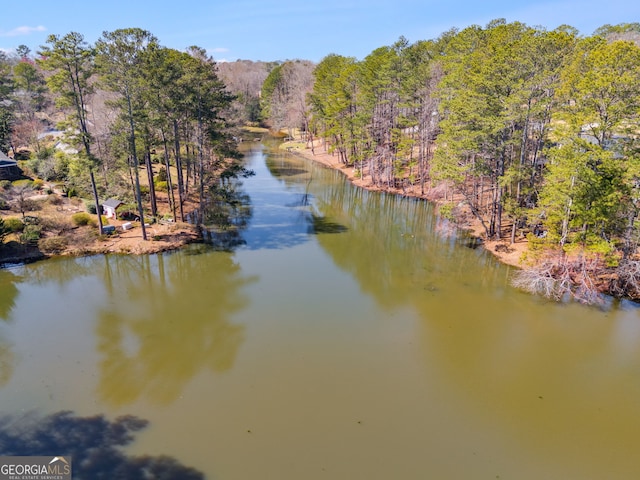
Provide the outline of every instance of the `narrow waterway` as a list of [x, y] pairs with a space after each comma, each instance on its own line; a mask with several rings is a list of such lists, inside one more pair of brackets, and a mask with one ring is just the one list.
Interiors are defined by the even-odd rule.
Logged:
[[[256, 175], [245, 179], [211, 247], [198, 245], [173, 253], [149, 256], [102, 256], [54, 260], [0, 270], [0, 449], [13, 452], [45, 435], [41, 427], [60, 430], [57, 440], [75, 445], [75, 461], [92, 462], [97, 473], [115, 458], [132, 469], [140, 455], [175, 478], [204, 478], [220, 480], [407, 479], [635, 479], [640, 477], [640, 320], [640, 310], [624, 303], [603, 309], [551, 302], [519, 292], [509, 286], [510, 269], [450, 233], [425, 202], [364, 191], [348, 184], [340, 173], [283, 153], [276, 153], [258, 142], [246, 146], [247, 165]], [[126, 425], [134, 441], [128, 443], [108, 429]], [[126, 414], [146, 422], [119, 419]]]

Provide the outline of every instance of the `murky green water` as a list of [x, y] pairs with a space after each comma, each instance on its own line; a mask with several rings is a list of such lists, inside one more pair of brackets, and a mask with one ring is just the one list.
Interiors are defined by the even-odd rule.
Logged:
[[[0, 411], [7, 416], [0, 423], [0, 448], [32, 438], [23, 430], [9, 440], [1, 431], [12, 420], [14, 433], [27, 413], [38, 418], [68, 410], [65, 438], [90, 430], [80, 419], [102, 414], [110, 421], [127, 414], [149, 421], [124, 451], [131, 462], [138, 455], [171, 457], [160, 465], [188, 466], [210, 479], [548, 479], [636, 479], [640, 472], [640, 311], [627, 304], [605, 310], [551, 303], [516, 291], [509, 286], [509, 270], [481, 251], [452, 240], [424, 202], [370, 193], [349, 186], [340, 174], [292, 157], [268, 154], [259, 143], [247, 155], [256, 175], [243, 181], [252, 205], [242, 211], [247, 227], [225, 244], [233, 251], [214, 251], [196, 247], [176, 253], [144, 257], [108, 256], [54, 260], [0, 271]], [[103, 437], [102, 449], [112, 437], [96, 430]]]

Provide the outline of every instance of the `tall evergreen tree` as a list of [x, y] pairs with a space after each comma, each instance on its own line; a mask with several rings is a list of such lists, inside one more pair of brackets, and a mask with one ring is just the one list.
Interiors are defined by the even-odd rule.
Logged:
[[158, 43], [156, 37], [146, 30], [135, 28], [127, 28], [103, 33], [102, 37], [96, 42], [97, 56], [97, 62], [101, 79], [106, 88], [120, 95], [120, 108], [122, 116], [128, 122], [129, 136], [129, 153], [135, 177], [135, 193], [141, 225], [143, 239], [147, 240], [139, 176], [139, 166], [136, 124], [139, 120], [139, 116], [144, 114], [143, 103], [144, 105], [143, 85], [140, 80], [143, 78], [144, 54], [149, 47]]
[[[557, 114], [558, 125], [553, 132], [556, 143], [547, 153], [550, 160], [549, 170], [541, 195], [541, 206], [546, 214], [546, 225], [550, 232], [558, 232], [552, 237], [562, 246], [576, 240], [587, 247], [610, 242], [612, 238], [622, 235], [625, 239], [627, 255], [631, 253], [630, 245], [635, 245], [635, 241], [640, 192], [638, 188], [638, 156], [625, 147], [635, 142], [636, 118], [640, 103], [640, 47], [631, 42], [617, 41], [609, 43], [598, 37], [591, 37], [582, 41], [576, 51], [573, 61], [564, 71], [561, 95], [565, 98], [564, 106]], [[562, 212], [561, 218], [551, 212]]]
[[54, 73], [46, 80], [50, 90], [58, 95], [56, 99], [58, 105], [66, 109], [70, 109], [72, 122], [68, 131], [70, 135], [75, 136], [72, 132], [77, 130], [78, 136], [74, 140], [81, 145], [82, 149], [81, 159], [85, 164], [89, 174], [98, 220], [99, 233], [102, 234], [103, 229], [100, 206], [94, 172], [99, 162], [98, 158], [91, 151], [92, 138], [89, 129], [87, 102], [88, 98], [94, 91], [90, 80], [95, 71], [95, 51], [84, 41], [84, 37], [76, 32], [71, 32], [65, 36], [51, 35], [47, 38], [47, 45], [42, 46], [39, 53], [41, 57], [39, 61], [42, 68]]

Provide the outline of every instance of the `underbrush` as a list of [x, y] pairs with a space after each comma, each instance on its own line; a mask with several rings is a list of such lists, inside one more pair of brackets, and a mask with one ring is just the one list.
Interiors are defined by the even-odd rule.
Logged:
[[566, 300], [570, 299], [589, 304], [603, 304], [605, 295], [609, 295], [619, 298], [628, 298], [635, 301], [640, 300], [640, 258], [621, 259], [613, 264], [608, 256], [581, 253], [568, 255], [564, 252], [548, 252], [513, 274], [512, 283], [515, 287], [528, 292], [556, 300]]

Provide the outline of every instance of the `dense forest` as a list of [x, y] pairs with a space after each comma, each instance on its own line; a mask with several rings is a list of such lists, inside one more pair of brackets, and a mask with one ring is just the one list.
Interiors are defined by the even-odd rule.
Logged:
[[568, 25], [551, 31], [496, 19], [484, 27], [476, 26], [445, 32], [437, 39], [412, 43], [401, 37], [395, 44], [378, 48], [362, 60], [330, 54], [315, 67], [305, 114], [297, 126], [322, 139], [325, 147], [380, 189], [405, 190], [409, 185], [421, 195], [441, 202], [441, 214], [455, 219], [463, 208], [476, 218], [488, 239], [504, 239], [506, 245], [526, 236], [530, 248], [523, 269], [514, 280], [518, 286], [556, 298], [572, 297], [593, 302], [603, 290], [617, 296], [640, 297], [640, 260], [638, 256], [640, 197], [640, 45], [640, 24], [605, 25], [588, 37], [582, 37]]
[[[72, 32], [63, 36], [51, 35], [33, 56], [27, 46], [21, 46], [13, 58], [3, 55], [0, 61], [0, 149], [21, 161], [21, 168], [29, 178], [61, 185], [65, 193], [91, 199], [93, 214], [99, 209], [100, 199], [113, 197], [127, 200], [137, 212], [145, 239], [145, 216], [152, 221], [159, 217], [156, 190], [167, 192], [170, 218], [185, 221], [183, 206], [188, 195], [194, 195], [202, 200], [213, 179], [230, 160], [238, 157], [231, 123], [226, 117], [235, 99], [218, 75], [215, 61], [202, 49], [194, 46], [183, 52], [164, 47], [150, 32], [133, 28], [107, 32], [93, 45], [89, 45], [80, 33]], [[10, 195], [13, 186], [5, 181], [4, 194]], [[146, 172], [148, 178], [141, 182], [139, 171]]]
[[[0, 149], [20, 159], [20, 147], [28, 146], [28, 166], [38, 177], [62, 181], [66, 187], [94, 197], [131, 194], [141, 215], [155, 216], [154, 185], [168, 190], [174, 218], [185, 217], [180, 209], [188, 189], [197, 189], [202, 197], [208, 179], [225, 158], [234, 158], [239, 125], [265, 125], [294, 137], [300, 131], [309, 148], [329, 151], [380, 189], [417, 189], [420, 195], [440, 202], [441, 215], [455, 221], [464, 209], [482, 225], [486, 238], [512, 242], [527, 237], [530, 251], [514, 283], [523, 288], [558, 299], [571, 297], [593, 302], [600, 292], [640, 299], [639, 221], [640, 207], [640, 24], [605, 25], [586, 38], [569, 25], [550, 30], [497, 19], [487, 25], [444, 32], [439, 38], [411, 43], [402, 37], [393, 45], [377, 48], [362, 60], [331, 53], [316, 65], [309, 61], [261, 62], [241, 61], [218, 64], [197, 46], [183, 52], [163, 47], [151, 33], [136, 28], [105, 33], [94, 45], [88, 45], [80, 34], [52, 35], [33, 57], [25, 46], [12, 57], [0, 57]], [[41, 141], [42, 127], [54, 122], [78, 153], [68, 155]], [[149, 190], [142, 193], [132, 165], [147, 164]], [[153, 178], [151, 162], [163, 162], [163, 178]]]

